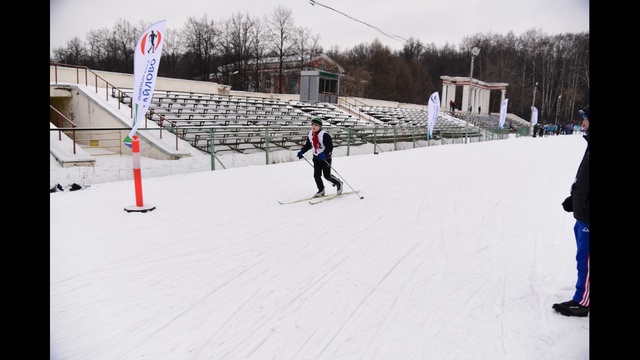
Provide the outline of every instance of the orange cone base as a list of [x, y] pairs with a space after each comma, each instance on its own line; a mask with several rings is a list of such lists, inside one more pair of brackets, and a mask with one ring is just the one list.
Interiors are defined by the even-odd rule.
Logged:
[[125, 211], [130, 212], [148, 212], [153, 210], [157, 207], [151, 205], [147, 205], [139, 206], [134, 205], [124, 208]]

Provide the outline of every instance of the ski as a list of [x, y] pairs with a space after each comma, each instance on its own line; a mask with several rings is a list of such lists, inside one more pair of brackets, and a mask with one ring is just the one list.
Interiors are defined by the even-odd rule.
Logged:
[[278, 201], [278, 203], [282, 205], [291, 204], [307, 201], [314, 199], [321, 198], [328, 196], [329, 195], [324, 195], [326, 196], [316, 197], [310, 197], [296, 200], [288, 201]]
[[[301, 199], [288, 201], [278, 201], [278, 203], [282, 205], [291, 204], [308, 201], [317, 200], [328, 198], [331, 198], [337, 196], [337, 194], [328, 194], [330, 195], [325, 195], [318, 197], [309, 197]], [[355, 192], [352, 191], [350, 192], [344, 192], [340, 195], [350, 194]], [[360, 191], [355, 191], [358, 192]]]
[[342, 196], [357, 193], [359, 193], [359, 190], [356, 191], [344, 192], [340, 194], [335, 194], [324, 196], [320, 198], [315, 198], [308, 201], [309, 203], [313, 205], [332, 200]]

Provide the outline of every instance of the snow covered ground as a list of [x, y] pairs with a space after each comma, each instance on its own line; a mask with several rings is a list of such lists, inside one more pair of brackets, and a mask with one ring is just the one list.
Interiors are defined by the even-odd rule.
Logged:
[[345, 182], [345, 190], [359, 189], [364, 199], [349, 195], [313, 206], [305, 202], [281, 206], [278, 201], [302, 198], [316, 193], [310, 165], [304, 159], [270, 165], [238, 164], [246, 159], [235, 158], [236, 167], [211, 171], [209, 156], [167, 161], [141, 158], [143, 202], [156, 208], [147, 213], [123, 211], [136, 203], [131, 156], [99, 155], [93, 168], [62, 168], [52, 159], [49, 185], [79, 183], [87, 188], [50, 194], [50, 359], [257, 359], [389, 360], [428, 359], [577, 359], [589, 359], [589, 318], [569, 318], [553, 312], [551, 305], [571, 298], [576, 280], [573, 217], [560, 207], [569, 190], [586, 144], [580, 134], [425, 147], [400, 151], [335, 157], [333, 165]]

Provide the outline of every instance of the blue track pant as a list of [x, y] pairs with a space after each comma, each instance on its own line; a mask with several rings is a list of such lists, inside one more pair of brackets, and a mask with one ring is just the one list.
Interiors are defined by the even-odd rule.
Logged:
[[590, 241], [589, 224], [577, 220], [574, 229], [577, 247], [576, 259], [577, 265], [577, 282], [575, 287], [576, 289], [573, 300], [583, 306], [590, 307]]

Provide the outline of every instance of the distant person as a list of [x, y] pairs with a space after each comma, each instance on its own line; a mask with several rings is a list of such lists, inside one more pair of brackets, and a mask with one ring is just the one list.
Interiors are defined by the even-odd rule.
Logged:
[[589, 204], [589, 196], [590, 192], [589, 181], [589, 159], [590, 155], [589, 146], [589, 104], [583, 109], [579, 111], [583, 117], [582, 125], [585, 129], [585, 133], [584, 137], [587, 142], [587, 146], [576, 175], [574, 182], [571, 187], [570, 196], [566, 198], [562, 205], [564, 210], [568, 212], [573, 212], [573, 216], [576, 220], [574, 227], [574, 234], [576, 239], [577, 249], [575, 258], [577, 265], [577, 281], [575, 285], [575, 291], [572, 299], [566, 302], [555, 304], [552, 306], [555, 311], [567, 316], [587, 317], [590, 309], [590, 243], [589, 220], [590, 209]]
[[481, 106], [479, 106], [478, 109], [478, 114], [482, 113], [481, 112]]
[[155, 40], [157, 36], [152, 29], [151, 32], [149, 36], [149, 38], [151, 45], [147, 52], [148, 53], [152, 52], [153, 54], [155, 51]]
[[313, 157], [314, 177], [318, 191], [313, 197], [325, 196], [325, 188], [322, 176], [333, 184], [331, 186], [337, 186], [337, 194], [341, 194], [343, 190], [343, 182], [331, 174], [332, 153], [333, 147], [332, 138], [329, 133], [322, 129], [322, 120], [317, 117], [311, 120], [312, 129], [309, 133], [305, 144], [297, 154], [298, 158], [302, 159], [305, 152], [313, 148]]
[[454, 104], [453, 100], [450, 100], [449, 104], [451, 113], [455, 112], [454, 111]]

